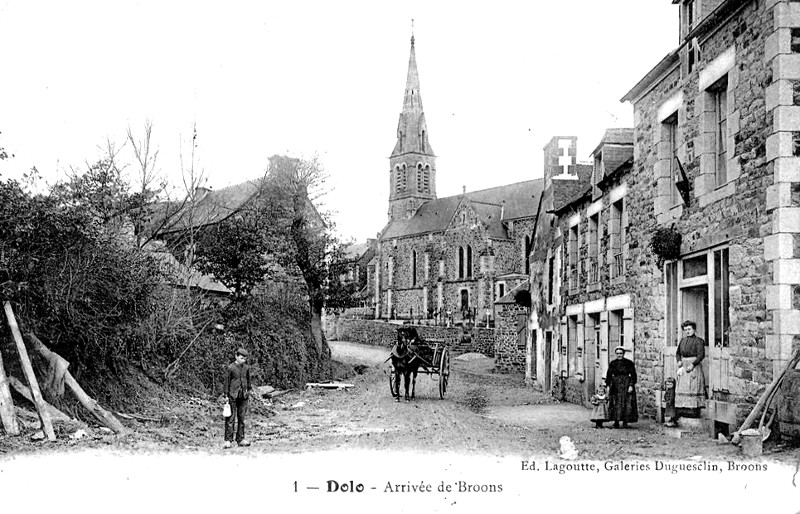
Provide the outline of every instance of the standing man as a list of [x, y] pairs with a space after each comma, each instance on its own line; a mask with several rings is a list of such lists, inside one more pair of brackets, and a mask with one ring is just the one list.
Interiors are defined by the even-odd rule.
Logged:
[[224, 449], [230, 448], [234, 439], [234, 423], [237, 423], [236, 441], [239, 446], [247, 446], [251, 444], [244, 438], [245, 424], [245, 417], [251, 384], [250, 377], [250, 367], [246, 362], [249, 353], [243, 347], [236, 350], [235, 361], [227, 367], [224, 390], [226, 400], [231, 406], [231, 415], [225, 419], [225, 438]]
[[705, 356], [705, 341], [696, 335], [696, 325], [694, 321], [687, 320], [681, 325], [684, 335], [678, 345], [676, 351], [677, 367], [675, 393], [675, 416], [666, 425], [676, 427], [678, 417], [700, 417], [700, 409], [705, 406], [706, 392], [706, 385], [704, 373], [701, 364]]

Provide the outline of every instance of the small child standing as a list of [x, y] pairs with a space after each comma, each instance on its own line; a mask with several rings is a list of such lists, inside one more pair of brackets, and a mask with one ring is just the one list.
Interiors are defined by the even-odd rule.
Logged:
[[606, 393], [606, 389], [604, 385], [601, 384], [597, 386], [595, 393], [590, 399], [593, 409], [589, 420], [595, 422], [595, 428], [603, 428], [603, 422], [608, 421], [607, 405], [608, 401]]

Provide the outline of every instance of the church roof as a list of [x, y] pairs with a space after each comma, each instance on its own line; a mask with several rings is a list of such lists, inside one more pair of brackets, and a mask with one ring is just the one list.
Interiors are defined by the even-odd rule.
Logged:
[[435, 232], [443, 232], [449, 225], [463, 196], [467, 199], [480, 219], [488, 224], [490, 238], [508, 238], [502, 222], [521, 218], [534, 217], [543, 185], [543, 179], [530, 180], [526, 181], [428, 201], [420, 207], [412, 218], [395, 220], [389, 223], [384, 230], [382, 235], [383, 239], [417, 235]]

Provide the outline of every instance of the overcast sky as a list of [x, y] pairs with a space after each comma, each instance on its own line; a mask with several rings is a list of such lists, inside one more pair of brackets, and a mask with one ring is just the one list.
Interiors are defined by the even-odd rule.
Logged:
[[437, 193], [442, 197], [495, 186], [542, 177], [542, 147], [553, 135], [578, 135], [579, 159], [586, 161], [607, 127], [632, 126], [632, 107], [618, 100], [677, 44], [678, 10], [669, 0], [582, 0], [550, 2], [378, 1], [273, 2], [47, 1], [0, 0], [0, 146], [16, 156], [0, 164], [1, 178], [17, 178], [34, 164], [49, 181], [70, 167], [96, 160], [107, 137], [122, 145], [128, 125], [140, 132], [146, 118], [153, 121], [160, 167], [177, 184], [180, 180], [180, 141], [186, 147], [193, 121], [197, 124], [199, 165], [206, 171], [208, 186], [217, 189], [262, 175], [269, 156], [279, 152], [302, 157], [318, 154], [331, 177], [325, 208], [335, 211], [340, 234], [360, 240], [374, 236], [385, 225], [388, 202], [388, 157], [393, 147], [406, 78], [413, 17], [421, 90], [431, 145], [437, 155]]

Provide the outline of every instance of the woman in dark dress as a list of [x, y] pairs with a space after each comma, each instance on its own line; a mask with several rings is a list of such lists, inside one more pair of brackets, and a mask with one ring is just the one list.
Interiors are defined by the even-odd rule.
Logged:
[[635, 389], [637, 378], [634, 363], [624, 357], [626, 349], [619, 345], [615, 350], [616, 359], [610, 361], [605, 381], [608, 388], [608, 419], [614, 421], [612, 428], [618, 428], [621, 421], [623, 428], [628, 428], [628, 423], [638, 422], [638, 413]]

